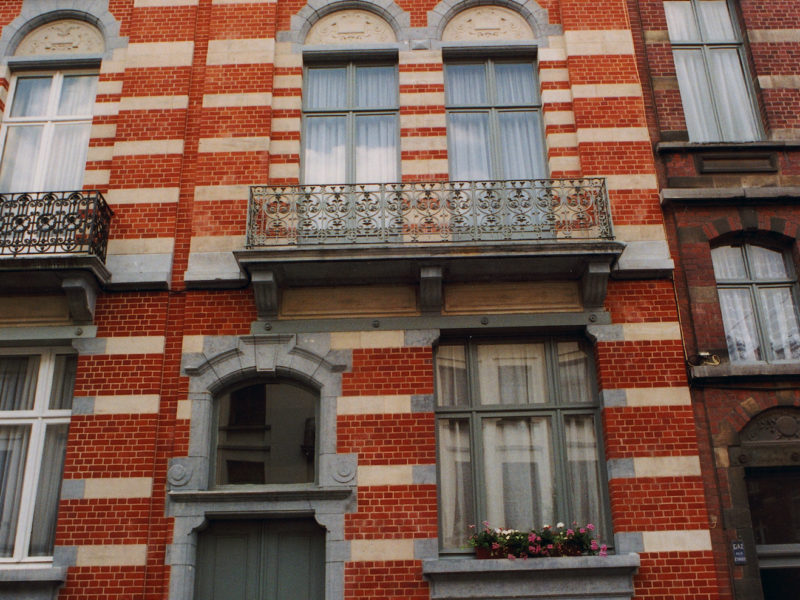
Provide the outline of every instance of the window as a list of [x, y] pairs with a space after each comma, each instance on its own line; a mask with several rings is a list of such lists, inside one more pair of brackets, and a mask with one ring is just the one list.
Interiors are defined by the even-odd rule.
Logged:
[[445, 79], [450, 177], [456, 181], [533, 179], [544, 177], [546, 172], [541, 110], [535, 66], [532, 61], [514, 62], [488, 60], [479, 62], [453, 62], [445, 65]]
[[742, 41], [727, 0], [683, 0], [665, 2], [664, 4], [685, 117], [691, 142], [752, 141], [761, 137], [754, 100], [745, 65]]
[[797, 280], [786, 252], [746, 243], [738, 245], [720, 246], [711, 250], [730, 361], [781, 361], [796, 360], [800, 358], [800, 332], [797, 307]]
[[525, 529], [563, 521], [593, 522], [603, 532], [605, 525], [605, 488], [599, 448], [599, 414], [589, 353], [579, 341], [552, 340], [502, 343], [471, 340], [440, 345], [436, 357], [436, 405], [440, 494], [440, 537], [443, 550], [456, 550], [465, 546], [469, 525], [487, 521], [493, 525]]
[[221, 397], [218, 403], [218, 418], [216, 480], [217, 485], [246, 484], [299, 483], [314, 481], [317, 395], [305, 388], [288, 382], [270, 382], [241, 387]]
[[19, 74], [13, 77], [1, 133], [3, 147], [0, 171], [0, 192], [67, 191], [81, 189], [88, 147], [97, 80], [96, 74], [75, 72]]
[[343, 66], [310, 66], [305, 69], [304, 110], [304, 151], [303, 170], [305, 183], [325, 185], [349, 183], [386, 183], [398, 181], [399, 140], [397, 68], [393, 65], [361, 65], [351, 63]]
[[70, 415], [76, 360], [74, 355], [46, 352], [38, 354], [0, 354], [0, 562], [15, 561], [28, 561], [52, 556], [58, 503]]

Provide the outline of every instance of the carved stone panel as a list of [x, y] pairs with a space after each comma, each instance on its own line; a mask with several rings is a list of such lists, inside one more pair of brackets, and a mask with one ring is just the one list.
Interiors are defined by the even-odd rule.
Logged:
[[743, 443], [775, 442], [800, 441], [800, 411], [793, 408], [788, 407], [769, 410], [755, 417], [743, 430], [741, 434], [741, 439]]
[[499, 40], [527, 40], [535, 38], [531, 28], [521, 15], [511, 10], [498, 6], [480, 6], [465, 10], [454, 16], [444, 29], [442, 37], [443, 41], [476, 41]]
[[103, 53], [105, 48], [103, 36], [98, 29], [86, 22], [73, 19], [66, 19], [48, 23], [37, 28], [26, 35], [15, 51], [15, 56], [23, 56], [72, 53], [77, 54], [96, 54]]
[[360, 10], [341, 10], [326, 16], [312, 26], [306, 38], [306, 44], [348, 44], [369, 42], [374, 43], [388, 43], [396, 41], [396, 36], [391, 26], [382, 18], [368, 11]]

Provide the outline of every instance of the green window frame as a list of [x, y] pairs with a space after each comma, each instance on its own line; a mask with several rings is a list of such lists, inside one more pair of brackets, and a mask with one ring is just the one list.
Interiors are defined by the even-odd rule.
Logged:
[[737, 21], [735, 8], [731, 0], [666, 0], [664, 4], [683, 107], [690, 141], [703, 142], [754, 141], [763, 138], [763, 130], [750, 75], [742, 37]]
[[608, 539], [608, 501], [600, 415], [592, 352], [583, 340], [564, 338], [505, 340], [470, 338], [443, 341], [436, 350], [436, 401], [435, 406], [440, 515], [440, 550], [445, 553], [464, 552], [470, 527], [488, 521], [491, 526], [525, 529], [562, 522], [593, 522], [602, 538]]
[[445, 65], [445, 95], [450, 179], [455, 180], [527, 180], [547, 177], [547, 161], [541, 99], [536, 61], [532, 59], [499, 59], [489, 58], [480, 60], [466, 59], [450, 59]]
[[400, 181], [400, 141], [398, 73], [396, 61], [364, 62], [349, 61], [341, 63], [317, 63], [304, 65], [303, 118], [301, 180], [304, 184], [331, 185], [362, 183], [391, 183]]
[[747, 242], [712, 247], [711, 254], [729, 356], [732, 362], [787, 362], [800, 360], [800, 320], [797, 278], [789, 252], [785, 249]]

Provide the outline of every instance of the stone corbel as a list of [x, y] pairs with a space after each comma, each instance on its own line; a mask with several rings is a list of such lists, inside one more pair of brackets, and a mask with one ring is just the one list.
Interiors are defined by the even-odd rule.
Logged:
[[259, 319], [276, 318], [279, 308], [277, 279], [274, 271], [268, 270], [254, 270], [251, 273], [251, 281], [254, 289], [257, 312]]
[[581, 279], [581, 289], [584, 308], [588, 310], [593, 308], [602, 307], [606, 296], [609, 276], [611, 271], [610, 264], [604, 261], [593, 261], [588, 263]]
[[61, 283], [62, 288], [66, 295], [67, 299], [70, 318], [73, 322], [82, 323], [92, 323], [95, 310], [97, 291], [97, 285], [92, 275], [88, 274], [81, 274], [71, 275], [64, 278]]
[[423, 266], [420, 270], [420, 308], [423, 313], [440, 313], [442, 308], [442, 285], [443, 269], [439, 266]]

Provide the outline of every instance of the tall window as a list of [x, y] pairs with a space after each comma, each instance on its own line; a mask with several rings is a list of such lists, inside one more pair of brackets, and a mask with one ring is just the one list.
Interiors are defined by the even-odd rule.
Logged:
[[445, 73], [448, 137], [448, 149], [451, 179], [460, 181], [471, 180], [507, 180], [540, 178], [546, 175], [541, 110], [535, 66], [531, 61], [515, 62], [488, 60], [479, 62], [455, 62], [446, 64]]
[[690, 140], [697, 142], [730, 141], [752, 141], [761, 137], [754, 100], [745, 65], [742, 41], [727, 0], [672, 0], [664, 4], [682, 101]]
[[3, 146], [0, 167], [0, 192], [66, 191], [81, 189], [88, 147], [97, 80], [96, 74], [60, 71], [53, 73], [16, 74], [12, 79], [10, 93], [0, 134]]
[[46, 352], [35, 354], [0, 354], [0, 562], [35, 560], [42, 557], [52, 556], [58, 503], [72, 400], [76, 360], [74, 355]]
[[722, 246], [712, 249], [712, 259], [717, 285], [730, 361], [784, 361], [800, 359], [800, 324], [798, 320], [797, 281], [788, 255], [782, 251], [752, 244], [745, 243], [738, 245]]
[[318, 396], [309, 390], [289, 382], [269, 382], [241, 387], [221, 397], [218, 403], [218, 419], [216, 485], [243, 484], [299, 483], [313, 481], [316, 451], [316, 417]]
[[343, 66], [310, 66], [305, 69], [304, 110], [304, 145], [303, 178], [306, 184], [383, 183], [398, 181], [399, 143], [397, 68], [393, 65], [361, 65], [351, 63]]
[[440, 491], [440, 533], [443, 550], [464, 548], [470, 525], [486, 521], [495, 526], [527, 529], [561, 521], [593, 522], [602, 530], [605, 526], [604, 491], [599, 446], [599, 415], [589, 354], [580, 342], [553, 340], [504, 343], [471, 341], [440, 345], [436, 357], [436, 405]]

